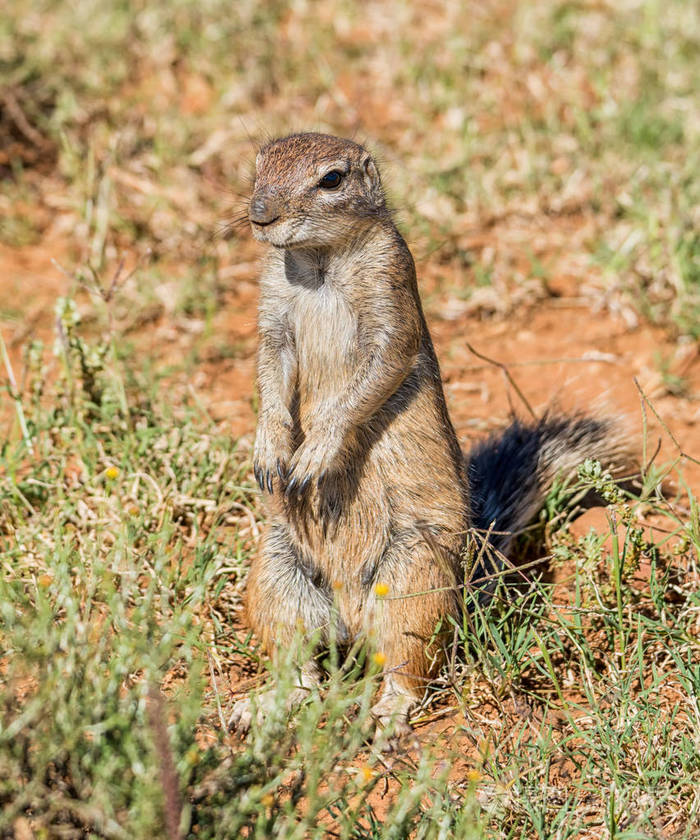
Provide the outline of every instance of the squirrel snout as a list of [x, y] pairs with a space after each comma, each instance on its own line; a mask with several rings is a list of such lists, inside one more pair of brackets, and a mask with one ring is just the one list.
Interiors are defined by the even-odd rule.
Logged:
[[279, 203], [270, 192], [260, 192], [253, 195], [249, 208], [249, 218], [252, 224], [259, 226], [265, 226], [271, 224], [280, 217], [280, 208]]

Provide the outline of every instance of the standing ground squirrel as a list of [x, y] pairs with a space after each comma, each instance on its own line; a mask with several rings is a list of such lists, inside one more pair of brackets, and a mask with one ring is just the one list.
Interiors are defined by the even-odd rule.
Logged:
[[[368, 151], [353, 141], [307, 132], [272, 141], [259, 151], [249, 217], [255, 238], [270, 245], [260, 282], [258, 371], [259, 417], [254, 452], [255, 477], [269, 499], [267, 528], [247, 581], [247, 611], [250, 622], [269, 654], [288, 648], [300, 628], [327, 641], [331, 621], [335, 621], [333, 637], [342, 645], [370, 635], [385, 661], [381, 694], [372, 711], [380, 725], [391, 720], [405, 730], [409, 713], [442, 660], [443, 645], [436, 627], [461, 611], [465, 547], [470, 529], [491, 529], [491, 547], [507, 552], [511, 536], [535, 515], [555, 474], [570, 471], [586, 457], [617, 461], [617, 446], [608, 444], [609, 423], [585, 418], [547, 418], [530, 426], [517, 422], [464, 457], [447, 412], [438, 363], [421, 306], [412, 256], [388, 210], [377, 166]], [[300, 701], [321, 676], [312, 660], [300, 666], [300, 686], [289, 704]], [[243, 731], [251, 725], [251, 702], [246, 698], [235, 705], [231, 723]], [[380, 595], [386, 586], [390, 595], [380, 602]]]

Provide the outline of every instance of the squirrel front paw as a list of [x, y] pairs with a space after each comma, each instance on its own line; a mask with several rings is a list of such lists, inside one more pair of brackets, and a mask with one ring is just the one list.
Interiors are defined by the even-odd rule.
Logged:
[[276, 417], [268, 417], [259, 421], [255, 441], [253, 462], [255, 478], [261, 490], [273, 494], [275, 477], [280, 483], [280, 489], [284, 486], [286, 479], [292, 451], [291, 442], [291, 434], [292, 424], [291, 419]]
[[294, 498], [300, 499], [310, 489], [323, 483], [325, 477], [330, 474], [333, 469], [337, 469], [339, 457], [342, 447], [342, 437], [331, 428], [326, 428], [320, 435], [307, 438], [292, 456], [286, 478], [285, 496], [289, 499]]

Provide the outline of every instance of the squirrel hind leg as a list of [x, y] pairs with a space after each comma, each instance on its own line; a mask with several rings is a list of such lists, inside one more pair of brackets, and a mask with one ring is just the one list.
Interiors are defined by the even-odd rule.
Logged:
[[[268, 655], [275, 661], [285, 655], [296, 642], [328, 627], [331, 617], [331, 598], [311, 565], [302, 561], [291, 540], [285, 522], [273, 522], [266, 531], [260, 551], [251, 564], [247, 583], [246, 606], [250, 623]], [[278, 692], [273, 687], [258, 694], [254, 700], [249, 696], [235, 702], [228, 726], [244, 734], [250, 729], [254, 717], [260, 725], [279, 702]], [[311, 659], [298, 666], [298, 681], [284, 702], [288, 712], [302, 703], [312, 689], [320, 683], [321, 671], [315, 660]]]
[[445, 659], [447, 616], [458, 614], [455, 576], [447, 557], [436, 557], [436, 546], [412, 539], [408, 544], [400, 543], [392, 547], [385, 556], [379, 574], [383, 580], [389, 581], [389, 591], [386, 598], [372, 598], [366, 616], [369, 636], [375, 639], [378, 654], [382, 655], [384, 674], [381, 695], [371, 711], [380, 728], [390, 726], [397, 735], [410, 731], [409, 714], [421, 702], [429, 681], [433, 678]]
[[251, 564], [247, 582], [246, 607], [249, 621], [268, 654], [276, 658], [279, 649], [288, 650], [293, 641], [302, 634], [309, 636], [318, 631], [325, 631], [331, 619], [332, 598], [329, 587], [321, 574], [311, 561], [301, 557], [291, 541], [286, 523], [273, 521], [266, 531], [260, 551]]

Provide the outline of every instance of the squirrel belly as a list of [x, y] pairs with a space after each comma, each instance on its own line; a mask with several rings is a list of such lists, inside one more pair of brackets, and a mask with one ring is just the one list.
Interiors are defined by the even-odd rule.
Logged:
[[[524, 527], [537, 512], [558, 471], [569, 472], [587, 457], [618, 463], [621, 451], [606, 421], [550, 417], [529, 425], [518, 422], [463, 456], [446, 407], [438, 363], [421, 305], [412, 257], [388, 210], [376, 162], [361, 145], [326, 134], [298, 134], [269, 143], [258, 154], [249, 215], [254, 237], [270, 247], [260, 281], [258, 372], [259, 408], [253, 471], [268, 500], [269, 522], [249, 573], [246, 601], [249, 620], [270, 655], [289, 646], [299, 629], [327, 640], [332, 620], [340, 641], [369, 637], [385, 657], [382, 693], [372, 712], [381, 725], [391, 720], [401, 729], [441, 660], [447, 618], [459, 616], [468, 528], [492, 529], [492, 547], [507, 552], [512, 533]], [[307, 691], [321, 676], [314, 662], [300, 663], [300, 691]], [[251, 724], [250, 702], [236, 703], [233, 721], [242, 730]], [[388, 596], [378, 603], [377, 584]]]

